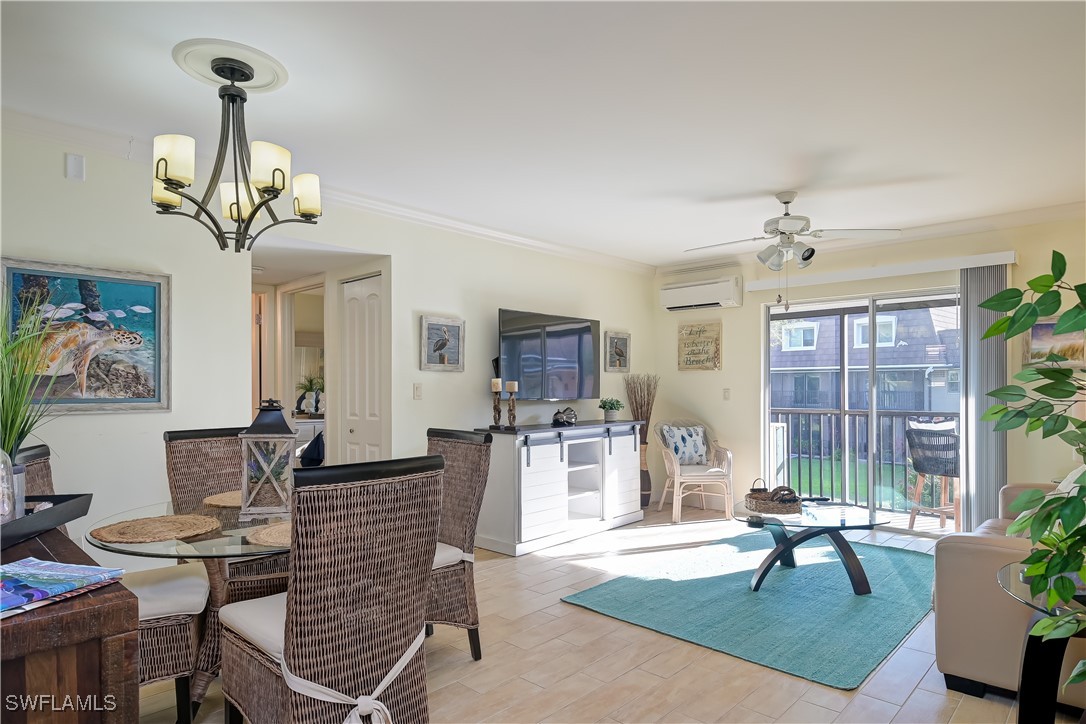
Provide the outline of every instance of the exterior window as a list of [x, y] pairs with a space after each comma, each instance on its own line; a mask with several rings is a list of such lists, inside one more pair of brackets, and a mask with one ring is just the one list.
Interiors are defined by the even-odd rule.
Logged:
[[[877, 316], [876, 321], [877, 330], [876, 347], [893, 347], [896, 343], [896, 317], [888, 316]], [[869, 347], [869, 324], [867, 319], [856, 319], [854, 323], [854, 348]]]
[[946, 374], [946, 380], [947, 392], [953, 394], [960, 394], [961, 384], [961, 374], [960, 370], [953, 369], [955, 370], [948, 370]]
[[818, 322], [793, 322], [785, 325], [782, 330], [782, 351], [815, 350], [816, 346]]

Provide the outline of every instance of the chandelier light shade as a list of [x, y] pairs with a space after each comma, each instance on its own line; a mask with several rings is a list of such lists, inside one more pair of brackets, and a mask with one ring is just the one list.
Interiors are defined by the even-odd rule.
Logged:
[[[291, 152], [281, 146], [264, 141], [253, 141], [250, 147], [246, 133], [244, 111], [248, 93], [236, 84], [254, 79], [254, 68], [244, 61], [220, 56], [210, 61], [212, 74], [229, 83], [218, 88], [218, 95], [221, 100], [221, 119], [219, 141], [212, 172], [202, 196], [197, 197], [184, 191], [195, 182], [196, 143], [192, 137], [178, 134], [156, 135], [153, 145], [154, 173], [152, 188], [152, 202], [160, 214], [187, 216], [199, 222], [212, 233], [223, 251], [233, 246], [235, 251], [250, 250], [259, 236], [269, 229], [287, 223], [315, 224], [321, 213], [319, 177], [312, 173], [299, 174], [293, 181], [295, 196], [292, 209], [296, 218], [280, 219], [271, 205], [280, 195], [289, 193], [291, 188]], [[219, 190], [222, 222], [211, 212], [210, 206], [215, 190]], [[266, 208], [271, 221], [258, 231], [252, 226]], [[194, 212], [184, 209], [185, 200], [195, 207]], [[232, 173], [234, 180], [222, 179], [224, 172]]]

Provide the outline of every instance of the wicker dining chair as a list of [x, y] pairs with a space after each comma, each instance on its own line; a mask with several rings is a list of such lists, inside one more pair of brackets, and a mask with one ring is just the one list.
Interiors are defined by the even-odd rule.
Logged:
[[[731, 450], [723, 447], [716, 441], [712, 431], [705, 423], [695, 420], [670, 420], [656, 423], [653, 429], [660, 444], [667, 477], [659, 502], [658, 510], [662, 510], [667, 492], [672, 489], [672, 522], [677, 523], [681, 522], [682, 499], [689, 495], [701, 495], [701, 508], [705, 509], [705, 496], [724, 498], [725, 518], [732, 519], [734, 512], [734, 503], [732, 495], [732, 479], [733, 459]], [[701, 432], [701, 441], [687, 450], [681, 449], [688, 430], [692, 430], [695, 441], [698, 428]], [[699, 456], [696, 461], [690, 462], [690, 455]], [[712, 490], [707, 490], [706, 486], [713, 486]]]
[[431, 575], [427, 619], [429, 624], [447, 624], [467, 629], [473, 660], [480, 660], [482, 656], [479, 629], [480, 624], [474, 585], [474, 543], [479, 514], [490, 466], [492, 434], [430, 428], [427, 432], [429, 455], [442, 455], [445, 462], [443, 492], [437, 550]]
[[340, 723], [354, 711], [360, 722], [374, 710], [397, 722], [426, 723], [429, 717], [423, 642], [430, 574], [435, 554], [441, 508], [443, 459], [437, 455], [416, 458], [301, 469], [296, 472], [291, 521], [291, 573], [286, 593], [227, 605], [219, 612], [223, 627], [223, 692], [226, 702], [226, 721], [271, 724], [275, 722]]
[[139, 685], [174, 679], [178, 723], [187, 724], [192, 721], [191, 681], [196, 665], [202, 622], [209, 594], [208, 576], [205, 567], [199, 563], [193, 562], [180, 565], [125, 573], [122, 584], [138, 597]]
[[[180, 514], [201, 511], [205, 497], [240, 489], [243, 466], [243, 455], [239, 434], [244, 427], [194, 430], [164, 432], [167, 475], [174, 512]], [[219, 609], [229, 603], [285, 592], [289, 558], [284, 553], [265, 556], [231, 559], [205, 559], [203, 563], [207, 568], [210, 593], [206, 624], [200, 646], [192, 688], [192, 701], [201, 702], [210, 684], [218, 674], [221, 665]]]
[[[20, 448], [17, 453], [13, 464], [25, 466], [25, 495], [54, 495], [55, 493], [50, 460], [51, 454], [50, 448], [45, 444]], [[58, 530], [67, 536], [67, 528], [63, 526], [58, 526]]]

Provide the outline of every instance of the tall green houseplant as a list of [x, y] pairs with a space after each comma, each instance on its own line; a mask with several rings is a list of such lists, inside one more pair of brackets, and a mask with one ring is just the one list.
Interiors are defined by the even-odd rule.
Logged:
[[44, 422], [52, 406], [51, 394], [56, 386], [56, 377], [51, 376], [44, 379], [37, 373], [45, 367], [47, 351], [42, 343], [49, 328], [39, 306], [25, 305], [16, 325], [12, 323], [10, 294], [5, 289], [3, 300], [0, 304], [0, 447], [13, 459], [26, 438]]
[[[1024, 561], [1027, 576], [1031, 576], [1031, 594], [1046, 597], [1049, 610], [1070, 601], [1077, 591], [1073, 574], [1086, 581], [1086, 471], [1077, 478], [1073, 492], [1067, 496], [1047, 498], [1041, 491], [1030, 491], [1017, 498], [1011, 509], [1021, 513], [1007, 531], [1010, 536], [1027, 532], [1035, 549]], [[1072, 447], [1086, 465], [1086, 422], [1071, 415], [1077, 401], [1086, 399], [1086, 371], [1083, 364], [1069, 365], [1067, 356], [1051, 353], [1038, 365], [1025, 368], [1013, 377], [1019, 384], [1006, 385], [988, 394], [1002, 402], [989, 408], [980, 419], [994, 421], [996, 430], [1026, 429], [1026, 435], [1039, 431], [1044, 439], [1055, 436]], [[1086, 283], [1072, 284], [1063, 280], [1068, 266], [1063, 253], [1053, 251], [1050, 272], [1029, 280], [1026, 289], [1008, 288], [979, 305], [984, 308], [1007, 313], [988, 328], [983, 338], [1002, 336], [1009, 339], [1029, 331], [1041, 318], [1059, 315], [1052, 334], [1082, 333], [1086, 328]], [[1040, 620], [1030, 633], [1049, 639], [1069, 637], [1086, 629], [1086, 618], [1079, 614], [1065, 613]], [[1079, 662], [1067, 683], [1086, 682], [1086, 661]], [[1086, 355], [1086, 350], [1076, 348], [1083, 336], [1066, 348], [1081, 361]]]

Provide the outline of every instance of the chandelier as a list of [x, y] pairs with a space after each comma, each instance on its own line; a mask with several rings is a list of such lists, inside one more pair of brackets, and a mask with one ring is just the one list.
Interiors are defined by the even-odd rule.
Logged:
[[[219, 141], [211, 176], [201, 197], [197, 198], [185, 191], [195, 181], [195, 140], [190, 136], [172, 134], [155, 136], [153, 145], [154, 171], [152, 202], [160, 214], [186, 216], [202, 224], [215, 238], [222, 251], [233, 247], [235, 252], [250, 250], [259, 236], [271, 228], [288, 223], [316, 224], [322, 213], [318, 175], [309, 173], [297, 174], [290, 183], [291, 153], [283, 147], [263, 141], [252, 141], [251, 148], [246, 135], [244, 110], [247, 94], [238, 84], [254, 79], [254, 69], [249, 63], [229, 57], [216, 57], [209, 62], [214, 75], [228, 83], [219, 87], [218, 95], [222, 102]], [[293, 186], [293, 218], [280, 219], [270, 204], [290, 190]], [[216, 190], [220, 195], [222, 222], [209, 208]], [[258, 230], [254, 224], [266, 210], [271, 221]], [[225, 169], [231, 169], [235, 180], [220, 182]], [[196, 208], [191, 212], [182, 207], [186, 200]]]

